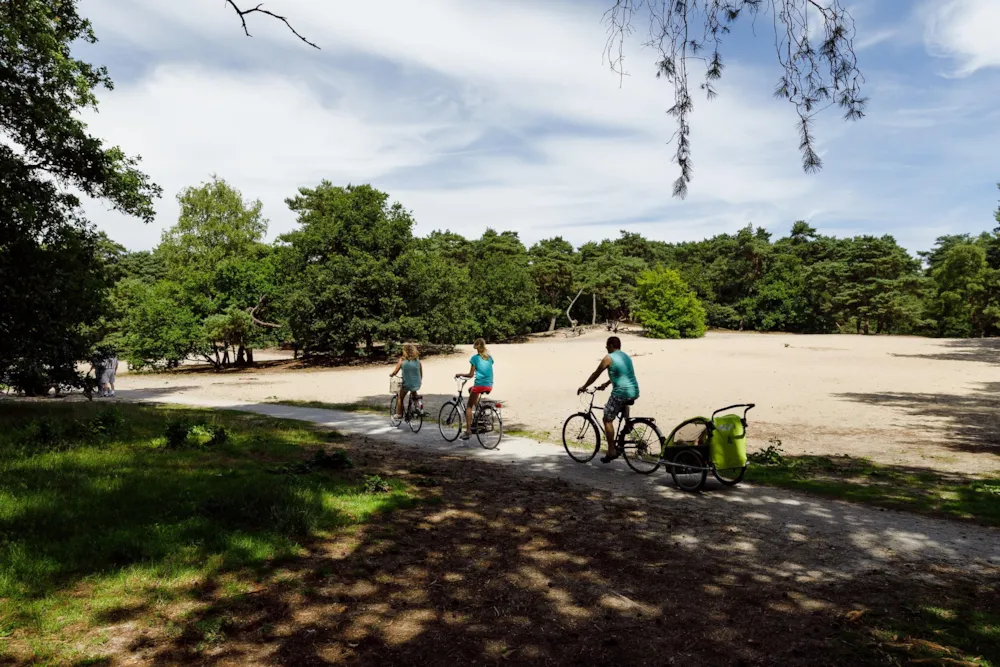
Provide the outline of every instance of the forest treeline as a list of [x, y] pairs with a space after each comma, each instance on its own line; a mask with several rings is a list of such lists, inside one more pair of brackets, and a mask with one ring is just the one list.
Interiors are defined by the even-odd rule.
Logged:
[[1000, 232], [947, 236], [914, 258], [889, 235], [840, 238], [822, 235], [804, 221], [795, 222], [787, 235], [776, 239], [765, 229], [751, 226], [695, 242], [666, 243], [623, 231], [618, 238], [574, 246], [558, 236], [526, 246], [515, 232], [489, 230], [475, 240], [447, 231], [416, 237], [412, 215], [385, 193], [367, 185], [339, 187], [325, 181], [286, 200], [298, 217], [298, 228], [266, 244], [267, 224], [258, 201], [248, 201], [224, 180], [216, 179], [180, 193], [180, 218], [153, 251], [129, 252], [105, 238], [103, 256], [113, 284], [94, 332], [104, 346], [115, 347], [133, 366], [169, 367], [194, 354], [220, 366], [253, 362], [253, 349], [284, 342], [309, 355], [373, 354], [378, 345], [408, 340], [451, 345], [481, 336], [492, 342], [559, 326], [639, 319], [654, 336], [701, 336], [706, 326], [739, 330], [812, 333], [905, 334], [957, 337], [995, 335], [1000, 327]]
[[[259, 200], [249, 200], [221, 178], [181, 191], [179, 218], [153, 250], [132, 252], [80, 222], [66, 238], [51, 238], [37, 248], [49, 269], [6, 273], [15, 278], [5, 286], [13, 320], [31, 324], [11, 329], [18, 353], [5, 360], [0, 383], [31, 394], [80, 382], [76, 362], [113, 351], [136, 368], [170, 368], [194, 356], [220, 367], [254, 363], [253, 350], [283, 344], [305, 355], [351, 356], [383, 354], [405, 340], [448, 345], [481, 337], [493, 342], [564, 326], [635, 321], [652, 337], [699, 337], [708, 328], [808, 333], [907, 334], [952, 337], [992, 336], [1000, 332], [1000, 231], [939, 237], [933, 247], [913, 257], [889, 235], [840, 238], [823, 235], [800, 220], [781, 238], [753, 225], [699, 241], [666, 244], [623, 230], [617, 238], [575, 246], [558, 236], [526, 246], [516, 232], [489, 230], [474, 240], [446, 230], [415, 237], [413, 215], [386, 193], [367, 185], [339, 187], [325, 181], [286, 200], [298, 219], [295, 229], [266, 243], [267, 223]], [[33, 254], [6, 253], [12, 263], [33, 262]], [[46, 287], [24, 282], [44, 278]]]

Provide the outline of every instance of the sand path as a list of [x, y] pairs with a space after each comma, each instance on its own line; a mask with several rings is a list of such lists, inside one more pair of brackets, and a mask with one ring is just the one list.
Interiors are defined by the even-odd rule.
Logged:
[[[1000, 340], [939, 340], [911, 337], [710, 333], [700, 340], [660, 341], [623, 335], [625, 349], [633, 356], [642, 394], [636, 410], [666, 426], [735, 402], [752, 402], [750, 448], [778, 438], [787, 454], [844, 454], [866, 457], [888, 465], [921, 467], [967, 474], [1000, 473], [1000, 425], [996, 397], [1000, 392]], [[523, 344], [494, 346], [497, 398], [504, 400], [507, 423], [540, 439], [559, 441], [563, 419], [580, 408], [575, 391], [603, 355], [604, 331], [594, 331], [574, 339], [558, 334]], [[238, 403], [262, 403], [279, 399], [314, 400], [335, 403], [366, 401], [382, 406], [388, 402], [387, 365], [297, 371], [189, 372], [165, 375], [120, 375], [119, 389], [142, 390], [142, 396], [167, 395], [180, 402], [216, 399]], [[461, 348], [460, 354], [424, 359], [424, 392], [433, 415], [440, 403], [456, 393], [452, 375], [468, 370], [469, 348]]]
[[[763, 558], [781, 572], [804, 581], [842, 579], [862, 572], [916, 566], [918, 562], [936, 561], [971, 570], [1000, 567], [1000, 531], [962, 523], [825, 499], [777, 489], [743, 484], [735, 488], [724, 488], [711, 481], [705, 494], [686, 494], [674, 488], [667, 473], [641, 476], [630, 471], [621, 460], [605, 465], [595, 460], [587, 465], [573, 462], [560, 447], [520, 437], [506, 437], [495, 452], [481, 449], [474, 438], [468, 442], [445, 443], [432, 420], [425, 424], [421, 432], [413, 435], [405, 426], [393, 428], [385, 417], [368, 414], [235, 401], [218, 398], [179, 398], [170, 394], [122, 390], [121, 398], [149, 402], [181, 402], [189, 405], [245, 411], [276, 417], [301, 420], [398, 446], [469, 457], [520, 470], [526, 474], [547, 476], [656, 503], [663, 512], [694, 512], [704, 517], [703, 528], [674, 535], [677, 544], [693, 549], [707, 548], [733, 550]], [[580, 503], [589, 502], [585, 492], [580, 493]]]

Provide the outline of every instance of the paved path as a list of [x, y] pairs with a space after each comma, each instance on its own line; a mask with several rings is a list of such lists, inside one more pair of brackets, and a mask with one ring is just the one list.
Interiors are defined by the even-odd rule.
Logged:
[[505, 436], [497, 451], [482, 450], [474, 436], [469, 442], [446, 443], [440, 436], [435, 420], [428, 418], [419, 434], [412, 434], [405, 424], [396, 429], [381, 415], [257, 403], [239, 403], [163, 393], [119, 390], [119, 399], [180, 404], [248, 412], [314, 423], [347, 434], [364, 436], [400, 446], [470, 457], [536, 475], [544, 475], [632, 497], [651, 500], [665, 512], [697, 512], [706, 518], [698, 534], [676, 535], [677, 542], [696, 549], [717, 543], [717, 537], [739, 535], [742, 539], [727, 541], [726, 548], [757, 552], [787, 570], [820, 571], [836, 576], [883, 568], [895, 561], [936, 561], [967, 569], [1000, 565], [1000, 531], [959, 522], [882, 509], [745, 483], [733, 488], [722, 487], [711, 478], [704, 494], [688, 494], [674, 488], [669, 473], [658, 472], [645, 477], [632, 472], [621, 459], [607, 466], [595, 459], [589, 464], [574, 463], [560, 447], [524, 438]]

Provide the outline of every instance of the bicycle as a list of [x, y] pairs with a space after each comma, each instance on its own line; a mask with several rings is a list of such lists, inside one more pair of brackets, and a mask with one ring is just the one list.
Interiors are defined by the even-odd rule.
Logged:
[[[587, 410], [572, 414], [564, 423], [562, 432], [564, 448], [572, 459], [580, 463], [587, 463], [600, 451], [602, 436], [604, 432], [602, 421], [593, 415], [595, 410], [603, 410], [604, 406], [594, 406], [595, 395], [600, 389], [596, 388], [585, 390], [590, 396], [590, 403]], [[630, 408], [635, 401], [628, 401], [624, 409], [618, 416], [615, 439], [618, 451], [623, 454], [627, 463], [634, 469], [630, 461], [636, 454], [629, 456], [628, 451], [636, 452], [658, 451], [666, 440], [651, 417], [630, 417]]]
[[408, 399], [405, 411], [401, 420], [398, 416], [399, 413], [398, 408], [399, 392], [402, 386], [402, 378], [396, 377], [392, 377], [390, 381], [390, 390], [393, 395], [390, 402], [390, 422], [393, 427], [397, 427], [402, 421], [406, 421], [411, 431], [415, 433], [419, 432], [422, 427], [424, 415], [414, 392], [407, 392], [409, 398]]
[[[491, 450], [497, 448], [503, 436], [503, 427], [501, 409], [503, 405], [481, 395], [473, 414], [472, 422], [474, 431], [481, 446], [485, 449]], [[459, 392], [456, 397], [443, 404], [439, 412], [438, 423], [440, 432], [445, 441], [454, 442], [462, 432], [463, 424], [466, 408], [466, 404], [462, 393], [469, 378], [463, 377], [455, 377]]]

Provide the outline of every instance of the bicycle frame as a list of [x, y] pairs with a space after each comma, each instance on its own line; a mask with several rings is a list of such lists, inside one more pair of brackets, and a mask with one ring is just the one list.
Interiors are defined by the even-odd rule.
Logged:
[[[468, 382], [469, 378], [463, 378], [463, 381], [459, 387], [457, 397], [453, 400], [459, 409], [462, 417], [464, 419], [467, 404], [463, 395], [464, 387]], [[480, 416], [482, 403], [485, 398], [480, 394], [480, 399], [477, 403], [472, 415], [472, 424], [476, 424]], [[498, 403], [494, 405], [499, 410], [503, 405]]]
[[[632, 406], [626, 404], [622, 413], [618, 415], [617, 420], [615, 440], [616, 448], [622, 441], [623, 436], [628, 433], [627, 427], [632, 423], [630, 412]], [[597, 418], [594, 414], [594, 410], [603, 411], [605, 406], [594, 406], [595, 397], [598, 390], [595, 388], [586, 391], [591, 397], [589, 406], [587, 412], [600, 428], [597, 429], [599, 447], [602, 438], [607, 437], [603, 427], [603, 416]]]

